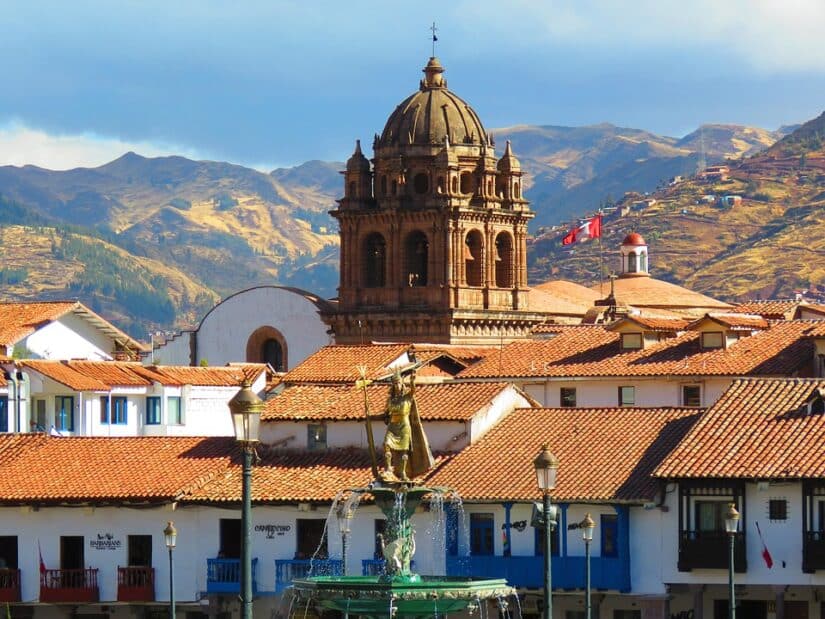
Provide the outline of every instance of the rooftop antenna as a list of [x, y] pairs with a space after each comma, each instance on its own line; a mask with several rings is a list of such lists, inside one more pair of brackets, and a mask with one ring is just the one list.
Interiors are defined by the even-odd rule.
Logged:
[[432, 57], [435, 57], [435, 44], [438, 40], [437, 34], [436, 34], [438, 30], [434, 21], [432, 25], [429, 29], [432, 34]]

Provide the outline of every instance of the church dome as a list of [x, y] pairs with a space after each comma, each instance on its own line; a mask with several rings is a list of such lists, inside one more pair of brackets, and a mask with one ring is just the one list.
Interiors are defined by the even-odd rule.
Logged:
[[477, 114], [467, 103], [447, 89], [447, 83], [443, 76], [444, 69], [439, 60], [433, 56], [424, 69], [425, 77], [420, 83], [419, 91], [413, 94], [399, 104], [389, 118], [380, 137], [376, 143], [376, 147], [415, 145], [444, 145], [445, 140], [454, 145], [474, 145], [479, 146], [486, 142], [487, 134]]
[[622, 246], [642, 246], [647, 244], [644, 239], [639, 233], [633, 232], [626, 236], [622, 243]]

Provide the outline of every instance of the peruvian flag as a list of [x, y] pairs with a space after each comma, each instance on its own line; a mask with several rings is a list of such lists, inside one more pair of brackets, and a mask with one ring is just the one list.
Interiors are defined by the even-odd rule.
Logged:
[[562, 239], [562, 245], [567, 245], [593, 238], [601, 238], [602, 218], [601, 214], [598, 214], [586, 221], [576, 228], [571, 229]]
[[760, 541], [762, 545], [762, 550], [761, 554], [764, 561], [767, 567], [771, 569], [773, 565], [773, 560], [771, 555], [766, 545], [758, 522], [755, 522]]

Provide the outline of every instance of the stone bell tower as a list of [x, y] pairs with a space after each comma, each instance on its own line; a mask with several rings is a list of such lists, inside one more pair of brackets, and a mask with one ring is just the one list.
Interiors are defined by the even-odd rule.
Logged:
[[533, 325], [544, 320], [543, 316], [527, 308], [526, 255], [527, 222], [534, 216], [522, 194], [522, 171], [508, 141], [501, 159], [496, 159], [492, 137], [488, 135], [474, 109], [448, 89], [441, 63], [433, 56], [426, 66], [418, 90], [399, 104], [374, 142], [372, 166], [362, 152], [358, 141], [345, 169], [344, 197], [339, 200], [339, 207], [331, 213], [339, 222], [341, 245], [339, 300], [337, 309], [325, 315], [338, 343], [357, 343], [363, 341], [408, 341], [473, 344], [500, 343], [528, 336]]

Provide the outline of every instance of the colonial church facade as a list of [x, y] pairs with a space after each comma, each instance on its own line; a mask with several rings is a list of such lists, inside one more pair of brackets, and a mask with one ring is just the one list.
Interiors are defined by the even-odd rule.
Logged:
[[522, 170], [508, 143], [501, 158], [495, 156], [493, 139], [485, 130], [475, 110], [448, 89], [442, 64], [433, 56], [426, 65], [419, 89], [399, 104], [373, 143], [374, 159], [370, 163], [358, 143], [345, 169], [345, 191], [337, 209], [330, 213], [339, 221], [341, 245], [341, 273], [337, 308], [322, 315], [334, 332], [336, 343], [358, 343], [366, 341], [421, 341], [464, 344], [498, 343], [529, 336], [532, 326], [546, 319], [542, 312], [531, 312], [528, 303], [526, 243], [528, 221], [534, 216], [522, 194]]

